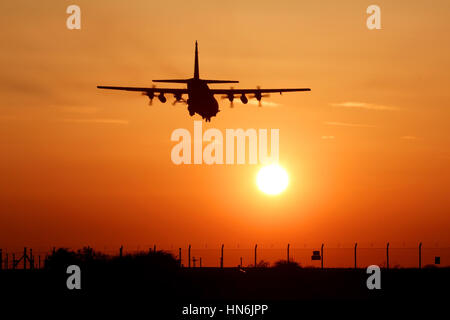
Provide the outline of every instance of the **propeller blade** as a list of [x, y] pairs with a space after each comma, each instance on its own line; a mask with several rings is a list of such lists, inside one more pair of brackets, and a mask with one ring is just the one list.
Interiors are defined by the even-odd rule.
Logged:
[[173, 107], [176, 103], [182, 103], [187, 104], [187, 101], [183, 99], [178, 99], [177, 101], [177, 99], [172, 103]]
[[[153, 92], [142, 92], [142, 95], [147, 96], [149, 99], [149, 106], [152, 106], [153, 99], [155, 96]], [[152, 88], [153, 90], [156, 87], [153, 83]]]
[[[262, 105], [262, 101], [261, 103], [262, 98], [270, 97], [270, 94], [263, 94], [260, 92], [258, 92], [254, 94], [249, 97], [254, 98], [258, 100], [258, 106], [261, 107]], [[256, 88], [257, 91], [261, 89], [262, 88], [258, 85]]]

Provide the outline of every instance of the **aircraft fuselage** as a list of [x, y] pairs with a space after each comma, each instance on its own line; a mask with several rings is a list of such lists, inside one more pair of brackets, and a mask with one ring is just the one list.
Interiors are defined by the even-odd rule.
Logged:
[[193, 116], [196, 113], [200, 115], [204, 119], [210, 122], [210, 118], [216, 116], [219, 111], [219, 107], [218, 103], [213, 94], [210, 90], [206, 82], [200, 79], [191, 79], [187, 82], [188, 94], [188, 101], [187, 99], [189, 115]]

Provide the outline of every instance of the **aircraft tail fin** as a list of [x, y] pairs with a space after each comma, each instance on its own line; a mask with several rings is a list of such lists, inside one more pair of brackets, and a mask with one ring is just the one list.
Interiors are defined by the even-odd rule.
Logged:
[[196, 40], [195, 45], [195, 58], [194, 75], [194, 79], [199, 79], [199, 69], [198, 52], [198, 44]]
[[[198, 47], [198, 43], [196, 40], [195, 45], [195, 57], [194, 74], [193, 80], [200, 80], [199, 75], [199, 68]], [[153, 80], [153, 82], [177, 83], [189, 83], [192, 79], [169, 79], [165, 80]], [[207, 83], [237, 83], [240, 81], [228, 80], [201, 80]]]

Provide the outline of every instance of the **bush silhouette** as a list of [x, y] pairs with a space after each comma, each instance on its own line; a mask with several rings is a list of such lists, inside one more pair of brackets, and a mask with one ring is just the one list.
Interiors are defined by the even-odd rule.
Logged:
[[112, 259], [112, 263], [117, 266], [125, 267], [129, 267], [138, 270], [152, 270], [169, 271], [173, 271], [179, 267], [178, 262], [173, 255], [167, 252], [163, 251], [157, 251], [155, 252], [141, 252], [133, 254], [127, 254], [122, 257], [117, 257], [117, 256]]
[[58, 248], [60, 249], [55, 250], [52, 254], [47, 257], [45, 264], [45, 268], [52, 269], [59, 269], [65, 266], [66, 267], [70, 265], [77, 264], [81, 263], [80, 262], [79, 258], [76, 253], [66, 248]]
[[[256, 264], [256, 268], [268, 268], [270, 265], [270, 263], [263, 260], [261, 260]], [[250, 266], [249, 264], [249, 268], [251, 268], [255, 267], [255, 266], [251, 264]]]
[[300, 264], [294, 261], [280, 260], [278, 261], [276, 261], [273, 267], [273, 268], [277, 269], [288, 270], [298, 269], [301, 268]]
[[151, 252], [140, 252], [133, 254], [127, 254], [122, 257], [116, 256], [108, 256], [89, 247], [85, 247], [76, 251], [76, 252], [66, 248], [60, 248], [56, 250], [50, 255], [48, 256], [45, 264], [45, 268], [52, 269], [59, 269], [66, 268], [70, 265], [75, 265], [93, 267], [106, 267], [110, 269], [120, 268], [121, 269], [132, 269], [137, 271], [142, 270], [149, 270], [172, 271], [178, 268], [178, 262], [172, 254], [163, 251]]

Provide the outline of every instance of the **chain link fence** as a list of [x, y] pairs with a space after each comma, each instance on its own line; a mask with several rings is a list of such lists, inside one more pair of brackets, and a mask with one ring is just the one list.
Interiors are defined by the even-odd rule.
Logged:
[[[376, 265], [385, 268], [450, 267], [450, 248], [426, 247], [407, 248], [389, 247], [327, 247], [325, 244], [323, 248], [299, 248], [288, 246], [284, 248], [270, 248], [258, 246], [251, 248], [228, 248], [224, 245], [223, 254], [220, 246], [216, 248], [197, 248], [193, 246], [189, 247], [165, 249], [154, 246], [145, 246], [122, 248], [122, 255], [162, 250], [170, 253], [180, 262], [183, 267], [220, 267], [223, 258], [223, 267], [255, 267], [269, 267], [281, 260], [298, 263], [301, 267], [320, 268], [348, 268], [365, 268], [370, 265]], [[5, 249], [0, 249], [0, 269], [4, 269], [44, 268], [46, 257], [51, 254], [52, 250], [31, 251], [25, 248], [21, 251], [9, 251]], [[117, 249], [107, 248], [100, 250], [95, 249], [95, 252], [109, 256], [119, 256], [121, 251], [119, 246]], [[318, 254], [313, 259], [313, 250]], [[79, 249], [70, 249], [76, 251]]]

